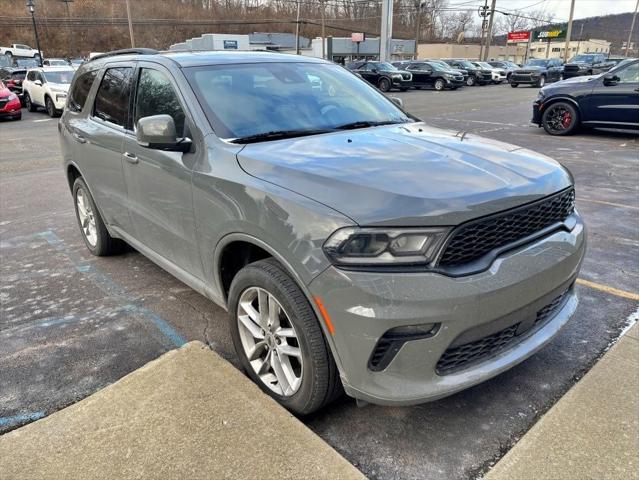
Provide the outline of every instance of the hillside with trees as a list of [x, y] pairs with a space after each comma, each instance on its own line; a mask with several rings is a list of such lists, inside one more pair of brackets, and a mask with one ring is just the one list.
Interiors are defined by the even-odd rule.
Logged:
[[[132, 0], [131, 5], [136, 44], [140, 46], [163, 49], [174, 43], [205, 33], [248, 33], [257, 31], [294, 32], [297, 12], [297, 0]], [[41, 38], [41, 48], [50, 56], [71, 56], [86, 55], [92, 51], [106, 51], [130, 46], [128, 33], [125, 0], [75, 0], [68, 3], [58, 0], [36, 0], [36, 18]], [[396, 38], [416, 38], [418, 1], [421, 5], [419, 36], [421, 42], [459, 41], [473, 43], [478, 41], [480, 27], [476, 8], [463, 7], [445, 0], [396, 0], [393, 30]], [[377, 1], [331, 0], [299, 0], [300, 10], [301, 35], [312, 38], [321, 35], [321, 18], [325, 18], [327, 35], [348, 36], [352, 32], [363, 32], [376, 37], [380, 32], [381, 3]], [[0, 44], [20, 43], [35, 44], [31, 21], [23, 1], [0, 0]], [[583, 25], [582, 38], [601, 38], [609, 40], [618, 48], [627, 39], [632, 13], [577, 20], [572, 28], [576, 39]], [[494, 44], [505, 43], [505, 34], [509, 31], [552, 25], [553, 13], [536, 10], [517, 11], [499, 7], [500, 12], [495, 15]], [[634, 40], [639, 44], [639, 27]]]

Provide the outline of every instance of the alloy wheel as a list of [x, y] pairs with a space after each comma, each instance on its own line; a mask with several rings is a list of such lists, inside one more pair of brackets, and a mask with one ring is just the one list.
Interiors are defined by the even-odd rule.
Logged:
[[252, 368], [263, 384], [275, 393], [282, 396], [291, 397], [300, 389], [304, 372], [302, 354], [296, 331], [287, 313], [273, 294], [260, 287], [249, 287], [241, 293], [237, 309], [237, 320], [241, 343], [245, 354]]
[[76, 195], [76, 203], [79, 220], [83, 234], [91, 247], [95, 247], [97, 243], [97, 231], [95, 217], [88, 197], [83, 188], [78, 188]]
[[49, 116], [54, 117], [55, 113], [55, 111], [52, 100], [51, 99], [47, 97], [46, 104], [46, 109]]
[[549, 110], [546, 115], [546, 123], [548, 127], [552, 132], [559, 133], [566, 131], [570, 128], [574, 119], [571, 112], [561, 104], [549, 107]]

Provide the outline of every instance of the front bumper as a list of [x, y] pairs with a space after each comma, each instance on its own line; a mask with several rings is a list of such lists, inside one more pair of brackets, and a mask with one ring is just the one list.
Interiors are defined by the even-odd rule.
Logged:
[[56, 110], [63, 110], [65, 106], [67, 97], [67, 93], [58, 93], [52, 92], [52, 99]]
[[[330, 339], [346, 392], [352, 396], [375, 404], [396, 405], [410, 405], [438, 399], [484, 381], [508, 369], [531, 355], [552, 339], [573, 314], [578, 303], [573, 289], [568, 290], [565, 300], [548, 321], [518, 337], [516, 343], [492, 356], [459, 371], [441, 375], [436, 372], [439, 359], [462, 336], [475, 335], [478, 328], [490, 334], [492, 330], [530, 321], [531, 316], [571, 286], [578, 273], [585, 250], [585, 227], [578, 218], [571, 231], [559, 230], [533, 243], [499, 256], [487, 271], [476, 274], [455, 278], [431, 272], [409, 273], [379, 273], [340, 270], [332, 266], [310, 283], [311, 294], [321, 298], [334, 327], [334, 333]], [[373, 371], [369, 363], [379, 341], [390, 328], [438, 323], [438, 328], [433, 336], [405, 342], [387, 366], [382, 371]]]
[[542, 121], [541, 103], [538, 100], [533, 103], [533, 116], [530, 122], [536, 124], [541, 127]]
[[522, 84], [530, 84], [535, 85], [539, 83], [542, 74], [512, 74], [510, 81], [511, 83]]

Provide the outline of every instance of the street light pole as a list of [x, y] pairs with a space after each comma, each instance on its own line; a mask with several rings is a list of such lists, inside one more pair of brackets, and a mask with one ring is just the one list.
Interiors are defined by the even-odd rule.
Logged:
[[381, 27], [379, 61], [380, 60], [384, 62], [390, 60], [393, 16], [393, 0], [382, 0], [382, 8]]
[[299, 55], [300, 53], [299, 41], [300, 23], [300, 0], [297, 0], [296, 17], [296, 25], [295, 36], [296, 54]]
[[131, 48], [135, 48], [133, 29], [131, 16], [130, 5], [130, 0], [126, 0], [126, 7], [128, 20], [128, 24], [129, 32], [130, 36]]
[[[67, 53], [69, 57], [70, 59], [71, 57], [71, 31], [70, 23], [67, 27]], [[70, 12], [69, 3], [75, 2], [73, 1], [75, 0], [58, 0], [63, 3], [64, 3], [66, 7], [67, 21], [70, 21]]]
[[569, 50], [571, 38], [573, 19], [574, 10], [575, 4], [575, 0], [571, 0], [571, 5], [569, 19], [567, 29], [565, 45], [564, 54], [564, 62], [568, 63], [569, 55]]
[[629, 50], [633, 32], [634, 30], [636, 20], [638, 9], [639, 11], [639, 0], [637, 0], [637, 2], [631, 25], [630, 32], [628, 38], [627, 45], [626, 43], [625, 55], [626, 59], [628, 56]]
[[39, 61], [41, 68], [43, 65], [42, 52], [41, 52], [38, 32], [37, 28], [34, 14], [35, 10], [35, 6], [33, 0], [27, 0], [26, 5], [31, 15], [32, 21], [35, 37], [36, 43], [36, 47], [38, 51], [39, 57]]

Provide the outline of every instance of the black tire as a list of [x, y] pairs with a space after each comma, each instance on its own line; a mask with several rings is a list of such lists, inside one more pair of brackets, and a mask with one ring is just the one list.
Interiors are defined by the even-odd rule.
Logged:
[[[278, 262], [273, 259], [264, 259], [246, 266], [237, 273], [231, 284], [228, 300], [229, 321], [231, 333], [236, 352], [247, 375], [265, 392], [293, 413], [300, 415], [309, 414], [321, 408], [341, 394], [342, 388], [337, 369], [317, 318], [307, 299], [296, 283]], [[239, 300], [243, 292], [252, 287], [262, 288], [275, 297], [290, 318], [291, 323], [297, 334], [304, 367], [301, 384], [296, 392], [289, 396], [279, 395], [264, 384], [249, 362], [242, 344], [237, 318]]]
[[28, 92], [24, 92], [24, 100], [25, 108], [27, 108], [29, 112], [36, 112], [39, 108], [31, 101], [30, 96]]
[[440, 91], [444, 90], [445, 88], [445, 84], [444, 80], [440, 79], [438, 79], [434, 82], [434, 86], [435, 90]]
[[384, 77], [379, 80], [378, 84], [379, 90], [383, 92], [387, 92], [391, 90], [391, 82], [386, 78]]
[[506, 82], [509, 83], [511, 82], [511, 77], [512, 73], [508, 73], [510, 74], [507, 74]]
[[518, 86], [518, 84], [516, 83], [510, 83], [511, 87], [513, 88], [517, 88]]
[[47, 96], [45, 99], [45, 104], [46, 110], [49, 116], [53, 118], [59, 116], [59, 112], [55, 108], [55, 107], [51, 98]]
[[546, 79], [545, 75], [541, 75], [536, 85], [536, 87], [542, 88], [546, 83]]
[[567, 102], [556, 102], [547, 107], [542, 116], [542, 125], [544, 129], [548, 134], [556, 136], [570, 135], [578, 128], [579, 122], [579, 114], [576, 108], [571, 104]]
[[5, 51], [5, 56], [6, 56], [10, 59], [11, 59], [13, 55], [12, 52], [8, 51], [6, 53]]
[[[85, 244], [92, 254], [98, 256], [107, 256], [116, 254], [121, 252], [125, 244], [121, 240], [111, 237], [104, 223], [86, 184], [81, 176], [74, 181], [72, 192], [77, 221]], [[82, 191], [86, 198], [90, 204], [95, 222], [96, 232], [97, 238], [94, 246], [88, 240], [80, 220], [77, 201], [78, 191]]]
[[470, 75], [466, 80], [466, 85], [469, 86], [474, 86], [476, 83], [476, 78], [472, 75]]
[[409, 89], [407, 88], [400, 88], [401, 93], [402, 92], [405, 92]]

